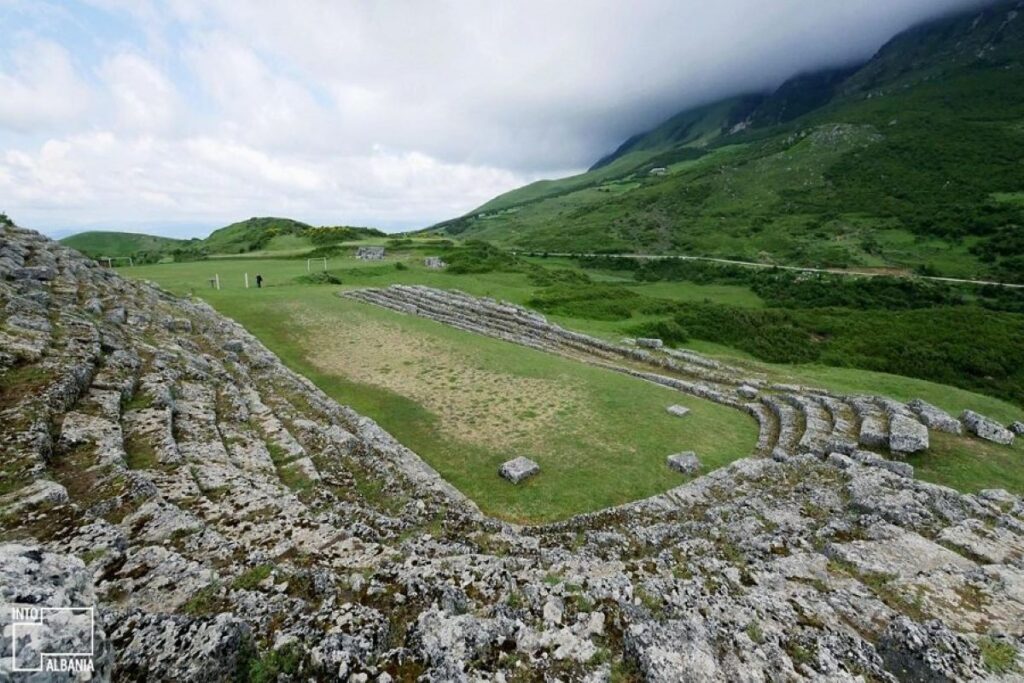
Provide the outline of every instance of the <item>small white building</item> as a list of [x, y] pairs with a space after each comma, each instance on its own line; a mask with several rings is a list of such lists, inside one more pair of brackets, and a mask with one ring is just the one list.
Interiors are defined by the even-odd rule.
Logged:
[[432, 269], [444, 269], [447, 265], [445, 261], [439, 257], [435, 256], [431, 256], [424, 259], [424, 263], [425, 267]]
[[362, 246], [357, 248], [356, 258], [360, 260], [383, 260], [385, 256], [385, 248], [378, 246]]

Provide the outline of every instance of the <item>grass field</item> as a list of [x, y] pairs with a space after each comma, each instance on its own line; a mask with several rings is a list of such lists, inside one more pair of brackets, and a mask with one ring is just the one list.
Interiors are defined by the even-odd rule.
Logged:
[[[341, 289], [398, 283], [436, 286], [525, 304], [539, 289], [524, 272], [493, 272], [461, 275], [423, 268], [417, 255], [392, 251], [386, 262], [362, 262], [347, 258], [331, 258], [328, 270], [343, 281], [341, 286], [303, 285], [294, 280], [305, 274], [306, 260], [292, 258], [215, 260], [122, 269], [125, 274], [150, 279], [179, 294], [196, 294], [246, 326], [293, 368], [307, 376], [335, 398], [376, 419], [491, 514], [521, 522], [548, 521], [653, 494], [683, 481], [664, 468], [664, 456], [679, 450], [696, 450], [711, 468], [748, 454], [756, 438], [753, 422], [740, 413], [564, 359], [455, 330], [424, 319], [405, 316], [336, 296]], [[695, 341], [686, 346], [785, 382], [796, 382], [851, 393], [878, 393], [902, 400], [922, 398], [954, 413], [970, 407], [1005, 422], [1022, 417], [1020, 408], [1002, 400], [933, 382], [859, 369], [808, 364], [769, 364], [722, 345]], [[1024, 493], [1024, 468], [1019, 468], [1020, 446], [1011, 449], [939, 435], [928, 453], [913, 460], [921, 478], [969, 491], [998, 486]], [[639, 283], [614, 272], [587, 271], [593, 280], [604, 279], [660, 299], [715, 302], [757, 310], [764, 305], [747, 287], [670, 282]], [[551, 314], [550, 319], [569, 328], [616, 341], [645, 316], [606, 321]], [[522, 453], [540, 461], [544, 474], [519, 487], [508, 486], [494, 474], [501, 461]], [[685, 420], [672, 420], [663, 411], [672, 401], [692, 406], [695, 412]], [[244, 273], [264, 275], [264, 290], [242, 288]], [[573, 268], [569, 261], [534, 259], [546, 268]], [[206, 282], [217, 272], [223, 289], [213, 291]], [[644, 415], [644, 429], [636, 429], [636, 415]]]
[[[665, 456], [683, 450], [696, 450], [709, 470], [750, 454], [756, 439], [756, 423], [743, 413], [641, 381], [534, 350], [467, 333], [427, 320], [403, 315], [337, 296], [338, 286], [299, 285], [292, 280], [305, 272], [305, 261], [277, 260], [165, 264], [135, 268], [129, 274], [151, 279], [178, 293], [195, 292], [258, 336], [291, 367], [307, 376], [333, 397], [374, 418], [490, 514], [521, 523], [546, 522], [652, 495], [686, 481], [665, 466]], [[499, 464], [518, 455], [527, 455], [541, 464], [542, 474], [514, 487], [497, 476]], [[385, 285], [380, 265], [350, 265], [366, 279]], [[243, 272], [262, 273], [268, 286], [261, 290], [243, 288]], [[665, 408], [676, 402], [692, 409], [685, 420], [668, 416]], [[203, 289], [214, 268], [221, 277], [222, 290]], [[490, 286], [506, 292], [513, 284], [499, 280]], [[408, 276], [412, 272], [385, 265], [395, 275]]]

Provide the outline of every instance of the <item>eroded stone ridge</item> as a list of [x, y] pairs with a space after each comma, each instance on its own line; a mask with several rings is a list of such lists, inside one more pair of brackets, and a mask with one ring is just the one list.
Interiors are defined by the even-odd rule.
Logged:
[[[648, 680], [905, 680], [973, 680], [990, 674], [982, 654], [1000, 646], [1023, 666], [1024, 500], [1001, 490], [964, 495], [889, 470], [901, 464], [855, 448], [848, 455], [827, 449], [840, 435], [857, 443], [859, 423], [849, 400], [794, 387], [756, 385], [764, 402], [747, 400], [735, 391], [746, 379], [708, 358], [596, 346], [584, 337], [539, 327], [523, 338], [591, 362], [649, 361], [648, 379], [748, 411], [762, 423], [766, 452], [777, 447], [775, 410], [790, 419], [783, 458], [746, 458], [653, 498], [541, 527], [523, 528], [487, 518], [416, 456], [368, 419], [335, 402], [293, 373], [246, 331], [200, 302], [179, 300], [152, 286], [127, 280], [32, 232], [3, 227], [0, 236], [0, 585], [40, 603], [94, 602], [105, 644], [96, 680], [229, 680], [271, 673], [295, 680], [609, 680], [615, 670]], [[540, 324], [539, 318], [495, 304], [488, 309], [517, 325]], [[809, 425], [821, 453], [799, 451]], [[437, 306], [424, 299], [387, 299], [392, 306]], [[495, 333], [495, 328], [468, 317], [459, 323]], [[887, 413], [873, 402], [883, 430]]]

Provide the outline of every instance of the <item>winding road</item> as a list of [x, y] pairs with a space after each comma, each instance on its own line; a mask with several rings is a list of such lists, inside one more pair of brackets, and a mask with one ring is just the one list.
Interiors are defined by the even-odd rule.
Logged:
[[700, 261], [766, 269], [777, 268], [775, 269], [812, 273], [819, 273], [863, 277], [874, 277], [887, 276], [959, 284], [1002, 287], [1012, 289], [1024, 289], [1024, 284], [1017, 284], [994, 281], [964, 279], [947, 277], [915, 275], [861, 271], [833, 268], [818, 268], [778, 265], [710, 257], [678, 255], [632, 254], [618, 254], [558, 252], [541, 252], [513, 251], [513, 255], [579, 258], [584, 257], [599, 257], [644, 260], [665, 260], [669, 259], [693, 261]]

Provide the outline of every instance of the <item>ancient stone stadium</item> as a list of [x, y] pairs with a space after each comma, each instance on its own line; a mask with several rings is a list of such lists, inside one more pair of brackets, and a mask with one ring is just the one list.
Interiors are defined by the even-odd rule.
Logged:
[[[759, 421], [761, 437], [750, 456], [655, 497], [548, 525], [522, 528], [490, 518], [372, 420], [332, 401], [310, 382], [290, 371], [253, 336], [206, 305], [173, 297], [153, 285], [129, 280], [35, 233], [8, 226], [0, 234], [0, 426], [2, 443], [0, 589], [5, 603], [22, 607], [95, 606], [94, 680], [231, 680], [266, 672], [270, 681], [288, 661], [291, 680], [422, 681], [528, 680], [863, 681], [998, 679], [984, 664], [986, 653], [1024, 639], [1024, 500], [995, 488], [971, 496], [917, 480], [899, 455], [927, 448], [930, 430], [960, 431], [961, 421], [927, 404], [777, 385], [690, 352], [612, 344], [568, 331], [525, 309], [453, 292], [406, 286], [351, 291], [350, 297], [606, 367], [747, 412]], [[979, 437], [1005, 439], [1013, 433], [973, 413], [964, 422]], [[17, 641], [4, 640], [2, 674]]]

